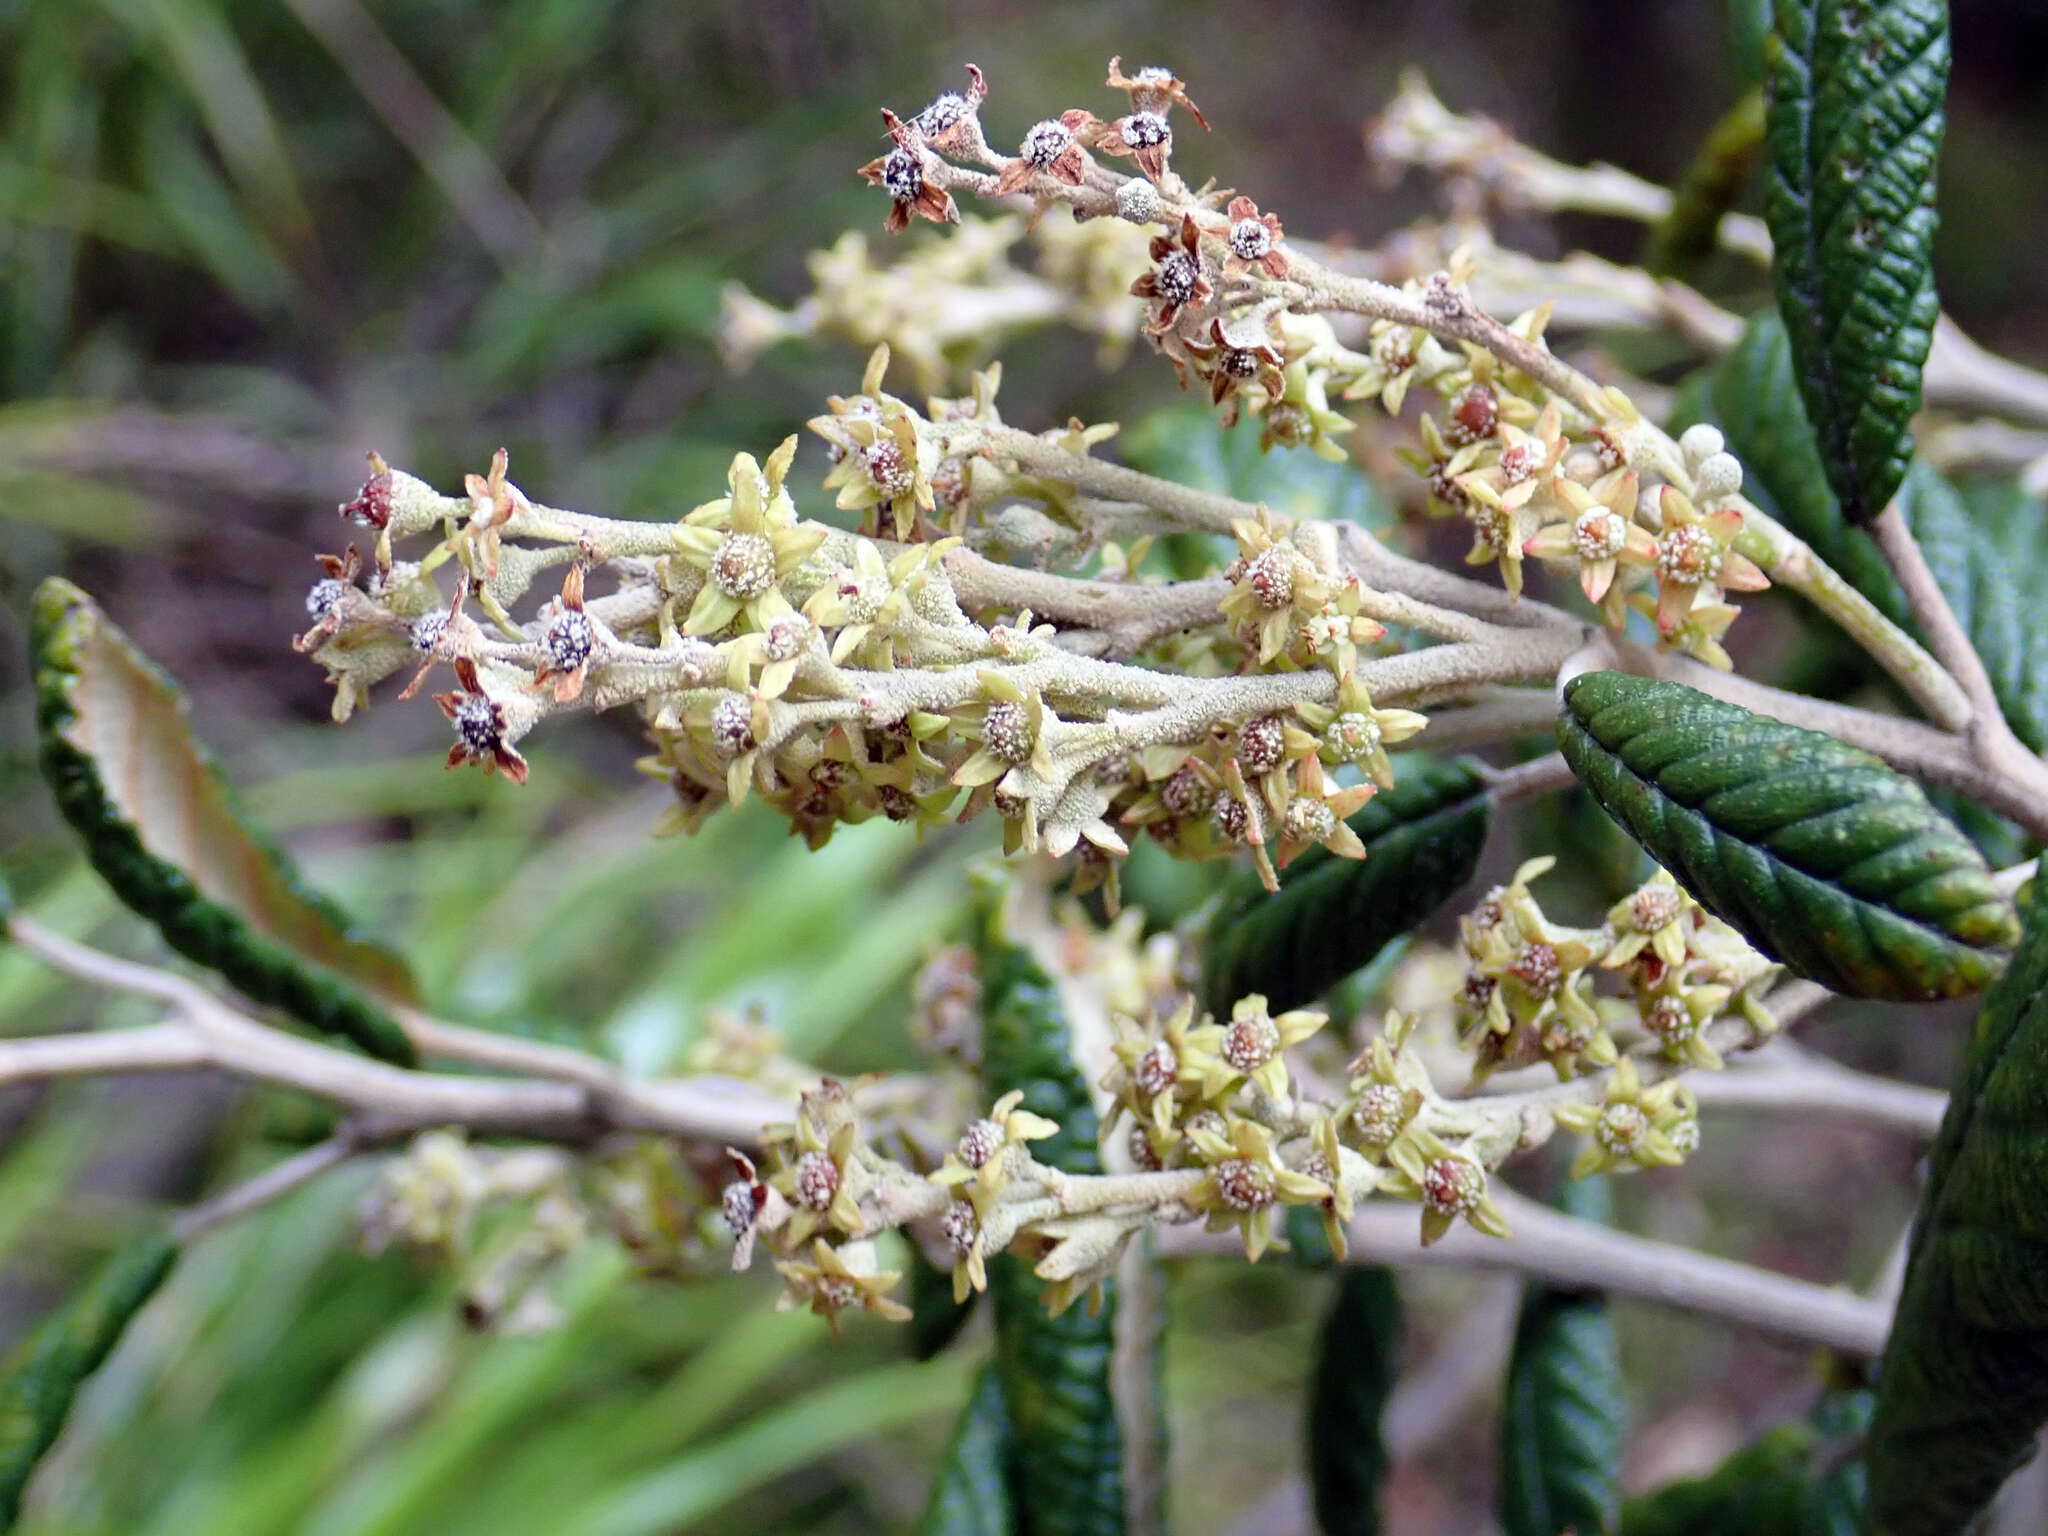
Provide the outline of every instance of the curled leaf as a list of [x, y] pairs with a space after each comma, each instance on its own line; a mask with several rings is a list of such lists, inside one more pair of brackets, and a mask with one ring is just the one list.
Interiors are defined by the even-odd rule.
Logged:
[[1644, 264], [1651, 272], [1684, 277], [1714, 252], [1722, 217], [1735, 208], [1763, 147], [1765, 127], [1764, 99], [1760, 90], [1745, 93], [1712, 128], [1674, 190], [1673, 205], [1653, 229]]
[[1861, 1466], [1847, 1454], [1868, 1410], [1867, 1393], [1829, 1393], [1811, 1420], [1775, 1424], [1704, 1477], [1680, 1481], [1629, 1500], [1622, 1510], [1621, 1536], [1859, 1536], [1861, 1509]]
[[413, 1002], [410, 976], [399, 958], [354, 934], [345, 913], [307, 885], [289, 857], [246, 820], [203, 745], [191, 733], [183, 691], [144, 656], [83, 591], [51, 578], [35, 594], [32, 635], [43, 770], [64, 816], [83, 840], [91, 863], [125, 903], [157, 924], [174, 949], [217, 972], [244, 994], [323, 1031], [347, 1037], [371, 1055], [406, 1066], [416, 1059], [410, 1040], [380, 999]]
[[[1506, 1536], [1608, 1536], [1618, 1528], [1620, 1504], [1619, 1473], [1626, 1423], [1617, 1341], [1605, 1298], [1596, 1292], [1531, 1285], [1525, 1289], [1511, 1356], [1502, 1418], [1499, 1514]], [[1573, 1201], [1597, 1203], [1604, 1218], [1606, 1186], [1603, 1180], [1584, 1180], [1566, 1187]], [[1592, 1209], [1574, 1212], [1593, 1218]]]
[[[1916, 458], [1899, 487], [1897, 504], [1928, 561], [1931, 572], [1982, 660], [2004, 716], [2022, 742], [2038, 751], [2048, 746], [2048, 611], [2033, 597], [2048, 566], [2048, 554], [2037, 537], [2040, 509], [2009, 486], [1970, 505], [1950, 482], [1923, 460]], [[1718, 426], [1747, 471], [1745, 490], [1894, 621], [1912, 627], [1907, 605], [1874, 538], [1845, 520], [1823, 466], [1794, 378], [1791, 354], [1781, 318], [1768, 310], [1752, 319], [1734, 348], [1688, 384], [1676, 426], [1707, 420]]]
[[1788, 969], [1846, 995], [1920, 1001], [1975, 992], [1994, 979], [2018, 934], [2016, 918], [1976, 848], [1929, 804], [1919, 787], [1867, 753], [1677, 684], [1595, 671], [1568, 683], [1558, 727], [1560, 747], [1575, 773], [1607, 811], [1707, 908]]

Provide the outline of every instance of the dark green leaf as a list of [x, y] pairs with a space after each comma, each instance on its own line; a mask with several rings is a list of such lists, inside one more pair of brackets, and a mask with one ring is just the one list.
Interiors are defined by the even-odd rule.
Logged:
[[2048, 1416], [2048, 1275], [2048, 1147], [2042, 1142], [2043, 1104], [2048, 1090], [2048, 915], [2036, 908], [2010, 968], [1984, 999], [1938, 1140], [1919, 1208], [1904, 1289], [1881, 1371], [1878, 1404], [1869, 1439], [1871, 1530], [1883, 1536], [1927, 1536], [1961, 1530], [2035, 1446], [2035, 1432]]
[[1809, 418], [1815, 426], [1828, 476], [1850, 522], [1868, 522], [1895, 494], [1913, 453], [1908, 425], [1920, 402], [1922, 372], [1939, 308], [1931, 263], [1937, 216], [1933, 192], [1950, 58], [1946, 0], [1777, 0], [1775, 36], [1767, 47], [1769, 169], [1765, 210], [1774, 241], [1776, 285]]
[[1201, 990], [1205, 1008], [1222, 1016], [1246, 993], [1263, 993], [1275, 1010], [1307, 1003], [1368, 962], [1388, 943], [1427, 919], [1473, 876], [1485, 839], [1491, 806], [1476, 768], [1465, 762], [1440, 763], [1404, 758], [1399, 762], [1395, 789], [1377, 795], [1347, 820], [1368, 848], [1365, 860], [1345, 860], [1314, 847], [1281, 873], [1281, 890], [1269, 894], [1249, 872], [1231, 883], [1212, 921]]
[[[988, 1263], [996, 1326], [996, 1361], [1015, 1452], [1015, 1496], [1034, 1536], [1115, 1536], [1127, 1527], [1123, 1469], [1124, 1436], [1111, 1379], [1120, 1299], [1113, 1283], [1106, 1285], [1099, 1311], [1077, 1303], [1054, 1318], [1041, 1302], [1042, 1285], [1025, 1259], [1004, 1253]], [[1003, 935], [1000, 911], [989, 911], [978, 928], [977, 945], [982, 987], [984, 1088], [992, 1096], [1021, 1090], [1023, 1107], [1058, 1122], [1059, 1132], [1032, 1145], [1035, 1157], [1068, 1173], [1101, 1173], [1097, 1117], [1089, 1089], [1073, 1062], [1071, 1034], [1053, 981], [1030, 953]]]
[[1811, 1458], [1817, 1435], [1810, 1425], [1797, 1423], [1775, 1426], [1705, 1477], [1679, 1482], [1629, 1501], [1622, 1512], [1622, 1536], [1809, 1536], [1804, 1521]]
[[1010, 1488], [1010, 1431], [998, 1370], [992, 1361], [979, 1374], [972, 1394], [959, 1419], [918, 1530], [918, 1536], [1013, 1536], [1014, 1518]]
[[1764, 144], [1765, 112], [1762, 91], [1749, 91], [1717, 122], [1675, 188], [1672, 208], [1654, 227], [1644, 265], [1654, 272], [1685, 276], [1714, 253], [1722, 217], [1735, 207]]
[[1754, 714], [1683, 686], [1609, 671], [1575, 677], [1565, 688], [1558, 740], [1568, 763], [1605, 809], [1703, 904], [1786, 968], [1848, 995], [1920, 1001], [1975, 992], [1994, 979], [2017, 936], [2017, 920], [1975, 847], [1929, 804], [1919, 788], [1872, 756], [1826, 736]]
[[113, 1256], [98, 1273], [22, 1343], [9, 1361], [0, 1382], [0, 1533], [13, 1528], [26, 1486], [40, 1458], [56, 1440], [78, 1390], [110, 1353], [128, 1324], [164, 1280], [177, 1256], [177, 1245], [168, 1233], [160, 1232], [140, 1240]]
[[1625, 1429], [1614, 1330], [1603, 1296], [1533, 1287], [1526, 1293], [1518, 1323], [1503, 1412], [1500, 1516], [1507, 1536], [1604, 1536], [1615, 1528], [1619, 1504], [1619, 1461]]
[[122, 900], [158, 925], [173, 949], [217, 971], [243, 993], [322, 1030], [349, 1038], [370, 1054], [407, 1066], [416, 1059], [409, 1039], [382, 1001], [412, 1002], [410, 975], [397, 957], [353, 934], [346, 914], [306, 884], [292, 861], [242, 816], [229, 787], [191, 730], [184, 693], [142, 654], [83, 591], [53, 578], [35, 594], [33, 634], [42, 768], [63, 814], [82, 838], [94, 866]]
[[1394, 1273], [1383, 1268], [1354, 1266], [1340, 1271], [1335, 1297], [1321, 1329], [1308, 1409], [1308, 1461], [1316, 1520], [1324, 1536], [1376, 1536], [1381, 1528], [1377, 1499], [1389, 1464], [1382, 1435], [1382, 1416], [1396, 1380], [1401, 1329], [1401, 1301]]
[[1674, 1483], [1627, 1502], [1621, 1514], [1621, 1536], [1858, 1536], [1863, 1500], [1863, 1468], [1851, 1453], [1869, 1419], [1870, 1397], [1866, 1391], [1830, 1391], [1823, 1397], [1810, 1421], [1775, 1425], [1704, 1477]]
[[[2039, 533], [2039, 508], [2010, 486], [1997, 496], [1981, 491], [1972, 507], [1941, 475], [1922, 461], [1915, 461], [1899, 490], [1900, 507], [1938, 582], [1985, 663], [2002, 710], [2019, 739], [2037, 751], [2048, 746], [2048, 611], [2035, 598], [2040, 574], [2048, 572]], [[1677, 419], [1714, 421], [1747, 469], [1747, 493], [1793, 531], [1895, 622], [1908, 622], [1907, 606], [1874, 539], [1845, 521], [1827, 478], [1794, 383], [1792, 361], [1782, 321], [1768, 311], [1751, 321], [1737, 346], [1707, 372]]]
[[[1531, 1285], [1525, 1289], [1510, 1363], [1502, 1417], [1499, 1513], [1506, 1536], [1611, 1536], [1620, 1515], [1619, 1469], [1627, 1426], [1616, 1338], [1605, 1298], [1598, 1293]], [[1563, 1204], [1587, 1220], [1605, 1220], [1608, 1190], [1604, 1179], [1589, 1179], [1566, 1185]]]

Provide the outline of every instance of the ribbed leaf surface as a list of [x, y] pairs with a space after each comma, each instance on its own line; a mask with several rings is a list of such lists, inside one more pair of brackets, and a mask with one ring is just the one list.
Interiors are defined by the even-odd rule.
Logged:
[[[1099, 1312], [1079, 1303], [1053, 1318], [1040, 1302], [1044, 1286], [1023, 1258], [1001, 1254], [988, 1262], [996, 1324], [996, 1362], [1014, 1447], [1014, 1496], [1032, 1536], [1120, 1536], [1127, 1526], [1122, 1464], [1124, 1439], [1112, 1383], [1118, 1304], [1115, 1285], [1108, 1285]], [[985, 1091], [992, 1097], [1021, 1090], [1024, 1108], [1057, 1121], [1060, 1133], [1032, 1145], [1036, 1158], [1077, 1175], [1101, 1173], [1097, 1116], [1087, 1086], [1072, 1060], [1072, 1036], [1053, 981], [1028, 951], [995, 931], [991, 922], [978, 937], [983, 998], [983, 1066]]]
[[1777, 0], [1775, 36], [1767, 50], [1769, 156], [1765, 211], [1774, 240], [1776, 285], [1810, 419], [1815, 426], [1829, 478], [1850, 521], [1868, 521], [1891, 499], [1913, 454], [1909, 423], [1919, 404], [1922, 371], [1938, 310], [1931, 262], [1936, 226], [1934, 177], [1942, 136], [1950, 52], [1945, 0]]
[[1013, 1536], [1015, 1526], [1010, 1484], [1010, 1429], [997, 1368], [993, 1362], [981, 1370], [971, 1396], [958, 1421], [918, 1530], [918, 1536]]
[[2017, 920], [1975, 847], [1928, 803], [1920, 788], [1865, 752], [1678, 685], [1608, 671], [1581, 675], [1565, 687], [1559, 744], [1575, 773], [1613, 817], [1703, 904], [1788, 969], [1847, 995], [1915, 1000], [1968, 994], [1992, 981], [2017, 937]]
[[1491, 807], [1476, 769], [1466, 762], [1434, 762], [1405, 757], [1399, 761], [1396, 788], [1377, 795], [1347, 819], [1368, 849], [1364, 861], [1340, 859], [1314, 847], [1280, 873], [1280, 891], [1269, 894], [1248, 871], [1229, 886], [1212, 922], [1202, 981], [1203, 1005], [1223, 1017], [1236, 999], [1253, 992], [1265, 994], [1274, 1009], [1292, 1008], [1311, 1001], [1374, 958], [1384, 945], [1422, 923], [1473, 876], [1484, 844]]
[[[1511, 1357], [1502, 1414], [1499, 1513], [1506, 1536], [1611, 1536], [1620, 1518], [1620, 1457], [1626, 1435], [1626, 1414], [1616, 1336], [1605, 1299], [1600, 1293], [1532, 1285], [1525, 1289]], [[1593, 1221], [1607, 1219], [1607, 1181], [1594, 1178], [1567, 1185], [1561, 1203], [1572, 1213]]]
[[2034, 1447], [2036, 1430], [2048, 1417], [2048, 1142], [2043, 1138], [2044, 1105], [2048, 1105], [2048, 915], [2037, 902], [2010, 968], [1984, 1000], [1931, 1162], [1917, 1220], [1905, 1285], [1881, 1372], [1878, 1404], [1869, 1439], [1870, 1529], [1879, 1536], [1927, 1536], [1961, 1530]]

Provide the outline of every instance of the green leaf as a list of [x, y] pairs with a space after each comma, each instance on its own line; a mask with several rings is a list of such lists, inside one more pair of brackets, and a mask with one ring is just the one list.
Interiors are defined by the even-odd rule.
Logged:
[[[1017, 1505], [1028, 1513], [1032, 1536], [1118, 1536], [1127, 1526], [1122, 1472], [1124, 1442], [1111, 1375], [1116, 1353], [1119, 1296], [1114, 1282], [1106, 1283], [1098, 1311], [1079, 1303], [1052, 1317], [1041, 1301], [1042, 1285], [1026, 1259], [1002, 1253], [988, 1264], [996, 1327], [996, 1365], [1012, 1430]], [[1023, 1108], [1056, 1121], [1060, 1131], [1033, 1144], [1034, 1157], [1067, 1173], [1100, 1174], [1099, 1121], [1087, 1084], [1073, 1062], [1071, 1033], [1055, 985], [1033, 955], [1004, 936], [1000, 911], [985, 907], [976, 938], [983, 1000], [982, 1039], [984, 1088], [992, 1097], [1019, 1090]]]
[[1788, 969], [1846, 995], [1920, 1001], [1975, 992], [1994, 979], [2017, 936], [2017, 920], [1975, 847], [1929, 804], [1919, 788], [1867, 753], [1675, 684], [1597, 671], [1567, 683], [1558, 729], [1560, 746], [1573, 771], [1614, 818], [1705, 906]]
[[2042, 1102], [2048, 1090], [2048, 915], [2036, 905], [2011, 966], [1984, 999], [1936, 1146], [1916, 1221], [1904, 1288], [1879, 1376], [1879, 1396], [1868, 1448], [1871, 1530], [1881, 1536], [1960, 1531], [2034, 1448], [2036, 1431], [2048, 1414], [2048, 1269], [2048, 1148], [2042, 1140]]
[[[1605, 1298], [1599, 1293], [1531, 1285], [1525, 1289], [1510, 1362], [1502, 1419], [1499, 1513], [1506, 1536], [1608, 1536], [1616, 1529], [1620, 1509], [1619, 1466], [1627, 1425], [1616, 1337]], [[1605, 1219], [1606, 1182], [1588, 1179], [1567, 1186], [1568, 1199], [1589, 1219]]]
[[1008, 1462], [1011, 1452], [1011, 1436], [998, 1369], [993, 1363], [984, 1367], [958, 1421], [918, 1530], [918, 1536], [1011, 1536], [1014, 1526]]
[[81, 1384], [104, 1362], [130, 1321], [162, 1283], [177, 1256], [177, 1244], [166, 1231], [137, 1241], [111, 1258], [91, 1280], [19, 1345], [0, 1377], [0, 1533], [13, 1528], [26, 1486], [39, 1460], [56, 1440]]
[[1766, 47], [1769, 161], [1765, 211], [1774, 242], [1776, 287], [1809, 416], [1815, 426], [1829, 480], [1851, 522], [1868, 522], [1892, 498], [1913, 454], [1909, 423], [1920, 402], [1921, 376], [1938, 310], [1931, 260], [1937, 223], [1933, 182], [1943, 131], [1949, 48], [1946, 0], [1777, 0], [1775, 35]]
[[1809, 1467], [1817, 1437], [1811, 1425], [1792, 1423], [1772, 1427], [1705, 1477], [1675, 1483], [1628, 1502], [1622, 1513], [1622, 1536], [1810, 1536], [1804, 1521]]
[[352, 933], [347, 915], [307, 885], [290, 859], [240, 814], [235, 797], [190, 729], [185, 695], [75, 585], [52, 578], [36, 591], [32, 634], [43, 770], [65, 818], [80, 835], [95, 868], [124, 902], [157, 924], [173, 949], [213, 969], [252, 1000], [281, 1009], [317, 1029], [346, 1037], [373, 1056], [407, 1066], [416, 1060], [410, 1041], [383, 1002], [413, 1002], [411, 980], [402, 960]]
[[1327, 1536], [1376, 1536], [1381, 1528], [1377, 1499], [1390, 1462], [1382, 1433], [1382, 1417], [1396, 1380], [1401, 1329], [1401, 1300], [1395, 1276], [1385, 1268], [1356, 1266], [1340, 1271], [1336, 1292], [1321, 1329], [1308, 1407], [1308, 1465], [1317, 1526]]
[[1410, 757], [1399, 761], [1396, 788], [1377, 795], [1347, 820], [1367, 847], [1365, 860], [1343, 860], [1316, 846], [1281, 872], [1279, 892], [1269, 894], [1249, 872], [1232, 880], [1210, 924], [1201, 993], [1205, 1008], [1224, 1016], [1236, 998], [1262, 992], [1276, 1010], [1306, 1004], [1373, 959], [1383, 946], [1422, 923], [1473, 877], [1484, 844], [1492, 805], [1476, 768], [1467, 762], [1437, 763]]
[[[1932, 467], [1916, 459], [1899, 488], [1900, 507], [1939, 584], [1984, 662], [2002, 711], [2018, 737], [2037, 752], [2048, 745], [2048, 611], [2034, 598], [2048, 565], [2038, 535], [2040, 510], [2012, 486], [1997, 495], [1981, 493], [1974, 508]], [[1908, 607], [1874, 539], [1845, 520], [1831, 488], [1795, 385], [1792, 359], [1783, 322], [1767, 311], [1751, 321], [1737, 345], [1700, 378], [1698, 391], [1679, 414], [1678, 421], [1707, 420], [1718, 425], [1747, 471], [1746, 493], [1793, 531], [1895, 622], [1909, 623]]]
[[1725, 0], [1724, 31], [1727, 39], [1728, 55], [1734, 74], [1744, 85], [1759, 84], [1762, 79], [1765, 41], [1771, 33], [1773, 0]]
[[1674, 1483], [1627, 1502], [1621, 1514], [1621, 1536], [1858, 1536], [1863, 1505], [1863, 1466], [1849, 1453], [1869, 1422], [1870, 1395], [1864, 1391], [1836, 1390], [1824, 1394], [1811, 1419], [1775, 1425], [1706, 1476]]

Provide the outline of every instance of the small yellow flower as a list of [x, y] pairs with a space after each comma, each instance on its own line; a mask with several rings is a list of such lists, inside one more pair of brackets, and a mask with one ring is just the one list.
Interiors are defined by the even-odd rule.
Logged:
[[979, 735], [981, 746], [958, 764], [951, 774], [952, 783], [971, 788], [994, 783], [1015, 767], [1026, 766], [1042, 781], [1052, 778], [1053, 769], [1044, 734], [1045, 708], [1037, 689], [1025, 693], [1000, 672], [984, 670], [979, 676], [979, 705], [956, 717], [956, 724]]
[[1286, 1101], [1289, 1082], [1284, 1050], [1312, 1036], [1328, 1022], [1327, 1015], [1309, 1010], [1295, 1010], [1271, 1016], [1264, 995], [1252, 994], [1239, 999], [1233, 1006], [1230, 1023], [1222, 1028], [1214, 1056], [1205, 1064], [1203, 1097], [1218, 1104], [1247, 1082], [1278, 1103]]
[[1397, 1044], [1413, 1021], [1400, 1014], [1389, 1014], [1385, 1033], [1375, 1037], [1370, 1046], [1352, 1065], [1347, 1096], [1339, 1106], [1336, 1121], [1340, 1134], [1370, 1158], [1380, 1159], [1420, 1111], [1424, 1101], [1419, 1067]]
[[1678, 967], [1685, 958], [1686, 940], [1697, 905], [1668, 871], [1660, 868], [1654, 877], [1610, 909], [1607, 920], [1618, 936], [1599, 964], [1609, 970], [1626, 966], [1647, 948], [1665, 967]]
[[1240, 520], [1232, 524], [1241, 553], [1229, 570], [1233, 586], [1218, 607], [1256, 646], [1260, 666], [1269, 663], [1287, 647], [1300, 623], [1317, 615], [1329, 595], [1328, 582], [1285, 532], [1276, 532], [1267, 509], [1261, 504], [1257, 520]]
[[1311, 1135], [1312, 1150], [1301, 1159], [1297, 1171], [1327, 1186], [1331, 1194], [1322, 1201], [1321, 1214], [1326, 1242], [1340, 1264], [1348, 1254], [1348, 1224], [1354, 1213], [1354, 1202], [1343, 1176], [1343, 1149], [1335, 1118], [1325, 1110], [1317, 1113]]
[[[1700, 599], [1671, 629], [1660, 629], [1658, 649], [1689, 655], [1723, 672], [1734, 670], [1732, 659], [1722, 643], [1723, 638], [1741, 612], [1738, 606]], [[1635, 593], [1629, 599], [1629, 605], [1649, 617], [1656, 618], [1660, 607], [1645, 593]]]
[[946, 1156], [941, 1168], [930, 1175], [932, 1182], [953, 1187], [971, 1183], [970, 1195], [979, 1206], [1005, 1183], [1015, 1148], [1028, 1157], [1027, 1142], [1056, 1135], [1060, 1128], [1056, 1122], [1019, 1107], [1025, 1095], [1019, 1089], [999, 1097], [987, 1117], [972, 1122]]
[[1590, 1136], [1590, 1142], [1571, 1167], [1570, 1176], [1575, 1179], [1610, 1170], [1675, 1165], [1683, 1161], [1684, 1151], [1671, 1134], [1694, 1117], [1689, 1097], [1674, 1078], [1644, 1088], [1632, 1060], [1624, 1056], [1612, 1072], [1602, 1103], [1569, 1105], [1554, 1112], [1558, 1124]]
[[1422, 1241], [1425, 1247], [1439, 1240], [1460, 1217], [1479, 1231], [1498, 1238], [1510, 1235], [1505, 1217], [1487, 1193], [1489, 1176], [1485, 1164], [1464, 1147], [1453, 1148], [1421, 1126], [1411, 1126], [1387, 1148], [1392, 1171], [1381, 1186], [1389, 1192], [1422, 1203]]
[[855, 1160], [859, 1126], [849, 1118], [830, 1130], [829, 1140], [822, 1136], [808, 1108], [797, 1117], [785, 1164], [768, 1182], [789, 1204], [793, 1213], [781, 1236], [788, 1251], [793, 1251], [825, 1225], [850, 1234], [863, 1225], [857, 1193], [866, 1173]]
[[1657, 542], [1657, 580], [1659, 595], [1655, 614], [1660, 631], [1669, 634], [1682, 627], [1702, 589], [1757, 591], [1769, 587], [1769, 579], [1757, 565], [1731, 547], [1744, 522], [1740, 510], [1729, 506], [1702, 516], [1687, 496], [1668, 484], [1659, 493], [1663, 530]]
[[1248, 1118], [1230, 1116], [1222, 1133], [1203, 1127], [1191, 1127], [1187, 1133], [1206, 1169], [1205, 1177], [1188, 1198], [1191, 1205], [1208, 1212], [1208, 1229], [1217, 1232], [1236, 1225], [1242, 1235], [1248, 1256], [1255, 1263], [1272, 1244], [1275, 1210], [1282, 1205], [1319, 1203], [1333, 1197], [1331, 1186], [1283, 1164], [1275, 1152], [1273, 1132]]
[[1121, 1015], [1112, 1015], [1114, 1064], [1102, 1080], [1101, 1087], [1128, 1108], [1135, 1120], [1153, 1125], [1163, 1136], [1175, 1132], [1182, 1107], [1198, 1105], [1222, 1041], [1223, 1030], [1207, 1017], [1195, 1025], [1193, 1000], [1184, 999], [1172, 1013], [1148, 1026]]
[[[1526, 555], [1543, 560], [1574, 563], [1587, 600], [1597, 605], [1605, 605], [1621, 566], [1647, 569], [1657, 561], [1657, 543], [1650, 533], [1634, 521], [1638, 479], [1633, 471], [1621, 469], [1604, 476], [1589, 489], [1561, 476], [1551, 482], [1552, 493], [1567, 518], [1540, 529], [1522, 546]], [[1618, 623], [1618, 614], [1608, 605], [1610, 622]]]
[[1357, 763], [1381, 790], [1393, 789], [1395, 781], [1387, 746], [1400, 744], [1425, 729], [1429, 717], [1409, 710], [1375, 708], [1367, 689], [1354, 673], [1341, 679], [1334, 707], [1306, 702], [1295, 705], [1296, 712], [1318, 736], [1321, 760], [1331, 766]]
[[799, 524], [782, 482], [795, 453], [796, 440], [792, 435], [771, 456], [765, 473], [749, 453], [736, 455], [728, 475], [729, 495], [695, 509], [675, 532], [681, 558], [706, 575], [682, 627], [690, 637], [717, 634], [736, 624], [758, 631], [793, 610], [778, 585], [820, 547], [830, 531], [822, 526]]
[[1366, 784], [1340, 788], [1326, 783], [1318, 757], [1308, 755], [1297, 764], [1295, 793], [1281, 814], [1278, 865], [1282, 869], [1310, 846], [1319, 845], [1337, 857], [1363, 860], [1367, 850], [1346, 819], [1360, 809], [1375, 792], [1375, 785]]
[[1670, 970], [1658, 987], [1640, 989], [1637, 1004], [1643, 1027], [1659, 1042], [1667, 1059], [1708, 1070], [1718, 1070], [1724, 1065], [1721, 1056], [1706, 1038], [1706, 1027], [1727, 1008], [1732, 990], [1724, 985], [1686, 985], [1679, 970]]
[[803, 1306], [825, 1318], [836, 1339], [839, 1335], [838, 1314], [851, 1308], [869, 1311], [893, 1323], [911, 1320], [911, 1309], [891, 1299], [888, 1294], [902, 1278], [899, 1272], [864, 1272], [850, 1264], [842, 1251], [820, 1239], [813, 1241], [811, 1262], [779, 1261], [776, 1267], [786, 1281], [786, 1289], [775, 1305], [778, 1311]]

